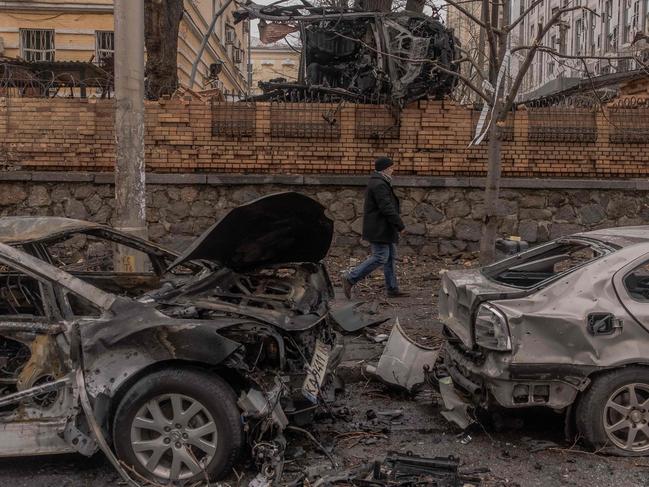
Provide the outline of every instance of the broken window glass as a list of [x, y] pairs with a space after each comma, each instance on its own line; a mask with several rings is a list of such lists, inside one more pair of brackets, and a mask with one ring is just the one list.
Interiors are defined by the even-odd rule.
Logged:
[[645, 302], [649, 302], [649, 261], [646, 261], [637, 267], [624, 278], [624, 285], [627, 291], [632, 298], [638, 301]]
[[576, 240], [561, 239], [551, 243], [517, 255], [511, 258], [496, 263], [483, 269], [484, 275], [500, 283], [514, 287], [527, 288], [535, 287], [544, 284], [558, 276], [572, 271], [600, 257], [607, 251], [603, 248], [596, 247], [587, 242]]

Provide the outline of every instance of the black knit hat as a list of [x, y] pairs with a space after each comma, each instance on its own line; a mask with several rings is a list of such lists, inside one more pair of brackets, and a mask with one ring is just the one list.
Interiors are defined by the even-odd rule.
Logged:
[[380, 156], [374, 161], [375, 170], [379, 172], [384, 170], [388, 168], [393, 165], [394, 165], [394, 163], [389, 157], [385, 156]]

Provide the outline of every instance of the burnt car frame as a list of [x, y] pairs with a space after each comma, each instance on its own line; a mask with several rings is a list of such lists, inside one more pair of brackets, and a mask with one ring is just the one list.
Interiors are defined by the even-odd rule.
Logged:
[[313, 99], [316, 93], [322, 101], [355, 100], [360, 102], [405, 104], [430, 96], [440, 99], [451, 92], [457, 84], [457, 62], [459, 50], [451, 29], [446, 28], [438, 17], [406, 10], [397, 12], [368, 11], [338, 6], [314, 5], [305, 0], [297, 4], [280, 1], [265, 6], [250, 2], [242, 4], [234, 16], [236, 23], [246, 19], [259, 19], [270, 24], [298, 25], [302, 45], [297, 82], [263, 82], [259, 84], [264, 93], [256, 98], [261, 100], [298, 101]]
[[[332, 239], [333, 225], [317, 202], [294, 192], [268, 196], [236, 208], [209, 229], [181, 255], [101, 225], [64, 219], [30, 218], [0, 219], [0, 242], [0, 260], [0, 456], [11, 456], [77, 452], [90, 456], [100, 447], [128, 479], [124, 466], [141, 477], [160, 483], [187, 482], [222, 476], [229, 471], [246, 445], [255, 451], [255, 460], [266, 475], [280, 474], [277, 459], [283, 448], [282, 432], [291, 418], [311, 413], [336, 387], [333, 371], [342, 351], [327, 305], [334, 292], [322, 260]], [[121, 295], [101, 288], [118, 289], [126, 277], [113, 272], [75, 273], [59, 269], [46, 251], [49, 245], [78, 233], [98, 235], [145, 252], [155, 262], [156, 286], [129, 286]], [[174, 275], [168, 271], [179, 266], [193, 267], [193, 271]], [[26, 230], [23, 239], [9, 228]]]
[[649, 455], [649, 227], [626, 227], [593, 231], [560, 238], [481, 269], [449, 271], [442, 276], [440, 288], [440, 318], [444, 325], [446, 340], [435, 371], [447, 409], [443, 415], [464, 427], [471, 422], [470, 410], [476, 406], [483, 408], [499, 407], [510, 408], [547, 407], [566, 414], [567, 426], [575, 426], [579, 434], [593, 447], [624, 455]]

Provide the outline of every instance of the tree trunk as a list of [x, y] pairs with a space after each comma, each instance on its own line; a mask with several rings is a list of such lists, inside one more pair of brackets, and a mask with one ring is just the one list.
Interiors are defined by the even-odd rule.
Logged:
[[148, 99], [156, 99], [166, 95], [172, 95], [178, 87], [177, 60], [179, 27], [184, 9], [183, 0], [145, 0], [145, 43], [147, 55], [145, 72], [147, 84], [146, 94]]
[[480, 264], [484, 265], [492, 263], [495, 259], [495, 243], [497, 235], [499, 219], [498, 218], [498, 204], [501, 174], [501, 163], [502, 129], [496, 122], [496, 110], [494, 110], [494, 121], [491, 126], [489, 131], [488, 150], [488, 168], [485, 188], [484, 207], [485, 213], [483, 223], [482, 234], [480, 244]]

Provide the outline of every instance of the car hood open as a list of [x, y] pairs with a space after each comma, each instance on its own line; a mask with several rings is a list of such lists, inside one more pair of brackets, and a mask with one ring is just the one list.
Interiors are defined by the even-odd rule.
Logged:
[[235, 270], [240, 270], [253, 267], [291, 262], [317, 262], [325, 257], [331, 244], [333, 233], [333, 221], [326, 216], [322, 205], [307, 196], [294, 192], [283, 192], [262, 197], [232, 210], [195, 240], [190, 247], [177, 258], [170, 268], [191, 260], [209, 260]]

